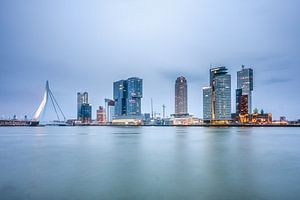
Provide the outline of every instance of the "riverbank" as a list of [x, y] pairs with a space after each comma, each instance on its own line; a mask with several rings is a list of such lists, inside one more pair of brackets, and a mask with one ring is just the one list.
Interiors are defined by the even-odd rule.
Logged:
[[66, 127], [75, 126], [96, 126], [115, 127], [300, 127], [300, 124], [208, 124], [190, 125], [106, 125], [94, 124], [90, 124], [70, 125], [66, 125], [68, 124], [62, 125], [63, 124], [56, 125], [58, 124], [50, 125], [39, 125], [35, 126], [29, 125], [20, 125], [17, 124], [13, 125], [0, 125], [0, 127], [18, 127], [23, 126], [35, 127], [54, 126]]

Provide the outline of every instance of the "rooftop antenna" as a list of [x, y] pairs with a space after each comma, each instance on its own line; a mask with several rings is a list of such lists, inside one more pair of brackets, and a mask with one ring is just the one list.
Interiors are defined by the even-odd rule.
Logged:
[[153, 120], [154, 115], [153, 110], [153, 101], [151, 97], [151, 116]]

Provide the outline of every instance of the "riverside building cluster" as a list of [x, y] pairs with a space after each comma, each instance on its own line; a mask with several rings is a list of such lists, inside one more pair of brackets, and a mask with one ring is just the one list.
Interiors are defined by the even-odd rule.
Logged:
[[[174, 98], [175, 112], [169, 116], [166, 116], [166, 106], [162, 104], [162, 115], [153, 110], [153, 102], [151, 97], [151, 112], [142, 114], [143, 83], [143, 79], [137, 77], [133, 77], [126, 79], [118, 80], [113, 83], [113, 93], [112, 98], [104, 98], [104, 106], [100, 105], [96, 112], [96, 119], [92, 119], [92, 106], [89, 102], [89, 97], [88, 92], [77, 92], [77, 118], [67, 120], [52, 91], [47, 80], [43, 98], [32, 119], [28, 119], [26, 115], [23, 119], [19, 119], [15, 114], [13, 118], [4, 118], [0, 119], [0, 126], [25, 126], [50, 125], [152, 125], [199, 125], [203, 126], [220, 125], [225, 125], [242, 126], [247, 125], [251, 126], [258, 125], [277, 125], [300, 126], [300, 120], [292, 121], [287, 121], [286, 116], [281, 116], [279, 120], [272, 120], [272, 113], [267, 113], [262, 110], [252, 109], [252, 101], [253, 97], [252, 93], [254, 89], [253, 70], [242, 65], [242, 69], [237, 72], [237, 79], [235, 93], [235, 105], [232, 106], [232, 98], [231, 94], [232, 88], [232, 80], [227, 68], [223, 66], [214, 67], [209, 69], [209, 78], [208, 85], [202, 88], [203, 96], [203, 118], [198, 118], [188, 113], [188, 80], [183, 76], [177, 77], [174, 86]], [[41, 116], [45, 115], [45, 109], [48, 104], [53, 106], [57, 119], [49, 122], [43, 121]], [[233, 113], [231, 107], [236, 107]], [[51, 103], [46, 102], [51, 101]]]
[[[136, 77], [132, 77], [125, 80], [118, 80], [113, 83], [113, 99], [105, 99], [105, 105], [99, 107], [96, 113], [96, 120], [92, 120], [92, 110], [91, 106], [88, 102], [88, 93], [86, 92], [77, 94], [77, 120], [72, 121], [73, 124], [128, 125], [189, 125], [212, 124], [270, 124], [274, 123], [272, 117], [272, 113], [265, 113], [262, 109], [260, 112], [256, 109], [252, 110], [253, 74], [253, 69], [242, 66], [241, 70], [237, 72], [237, 87], [235, 91], [235, 103], [236, 111], [232, 113], [231, 106], [232, 101], [231, 92], [232, 86], [231, 77], [226, 67], [222, 66], [210, 68], [209, 73], [209, 84], [203, 88], [203, 118], [201, 119], [193, 116], [188, 113], [188, 80], [183, 76], [178, 77], [175, 81], [175, 93], [174, 97], [175, 113], [166, 118], [165, 113], [165, 107], [163, 104], [163, 116], [154, 114], [152, 107], [152, 99], [151, 102], [151, 112], [142, 114], [141, 110], [142, 106], [141, 100], [143, 97], [143, 79]], [[287, 123], [286, 117], [281, 117], [277, 123]]]

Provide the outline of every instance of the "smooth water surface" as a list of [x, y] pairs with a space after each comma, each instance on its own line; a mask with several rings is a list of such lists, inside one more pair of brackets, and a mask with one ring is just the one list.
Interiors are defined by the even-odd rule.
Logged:
[[216, 128], [194, 127], [11, 127], [0, 127], [0, 199], [28, 199], [32, 200], [57, 199], [75, 200], [88, 199], [229, 199], [268, 199], [273, 200], [280, 199], [300, 199], [300, 128]]

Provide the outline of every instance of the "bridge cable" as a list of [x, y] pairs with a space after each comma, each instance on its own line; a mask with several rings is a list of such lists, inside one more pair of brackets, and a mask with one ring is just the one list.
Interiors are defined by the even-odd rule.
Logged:
[[48, 93], [49, 92], [52, 104], [56, 113], [58, 120], [59, 122], [60, 120], [60, 119], [55, 105], [53, 99], [52, 95], [49, 89]]
[[50, 93], [54, 100], [54, 101], [56, 104], [64, 119], [65, 122], [66, 120], [66, 118], [60, 107], [55, 98], [51, 90], [49, 90]]

